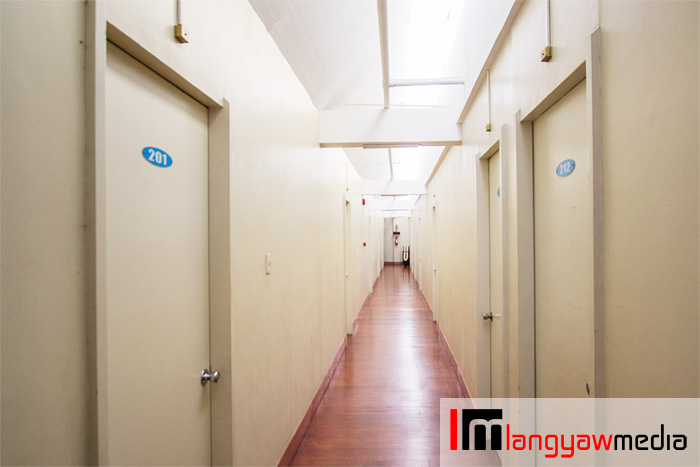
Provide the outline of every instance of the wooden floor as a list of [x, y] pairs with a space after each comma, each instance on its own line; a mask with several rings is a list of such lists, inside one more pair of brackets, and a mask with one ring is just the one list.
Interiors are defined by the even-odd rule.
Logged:
[[401, 266], [386, 265], [353, 336], [349, 337], [345, 355], [336, 370], [293, 460], [292, 465], [354, 466], [359, 465], [393, 465], [400, 466], [423, 465], [439, 465], [439, 398], [461, 397], [458, 382], [447, 353], [439, 341], [437, 329], [431, 314], [408, 269]]

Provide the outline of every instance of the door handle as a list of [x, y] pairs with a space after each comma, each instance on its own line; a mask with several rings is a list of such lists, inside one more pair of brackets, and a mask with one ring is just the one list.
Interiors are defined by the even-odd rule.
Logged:
[[489, 320], [493, 321], [493, 314], [491, 311], [490, 313], [482, 315], [484, 321], [485, 320]]
[[201, 382], [202, 386], [205, 386], [210, 380], [213, 384], [214, 383], [218, 382], [220, 375], [218, 371], [214, 371], [210, 374], [208, 369], [204, 369], [201, 373]]

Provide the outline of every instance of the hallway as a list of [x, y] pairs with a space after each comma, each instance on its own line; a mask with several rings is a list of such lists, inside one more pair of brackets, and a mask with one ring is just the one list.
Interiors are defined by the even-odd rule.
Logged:
[[[352, 0], [0, 0], [0, 465], [230, 465], [431, 465], [439, 463], [438, 409], [441, 398], [686, 399], [700, 396], [700, 0]], [[398, 265], [407, 249], [411, 268]]]
[[359, 318], [354, 336], [349, 336], [345, 354], [338, 366], [293, 460], [291, 465], [439, 465], [439, 399], [462, 397], [457, 377], [450, 362], [450, 357], [440, 341], [429, 310], [408, 268], [386, 264], [364, 311]]

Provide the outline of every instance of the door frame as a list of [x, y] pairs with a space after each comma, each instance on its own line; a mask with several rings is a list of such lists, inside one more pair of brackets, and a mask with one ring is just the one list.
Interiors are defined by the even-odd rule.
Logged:
[[476, 228], [477, 236], [477, 319], [479, 323], [477, 332], [478, 372], [478, 396], [491, 398], [491, 323], [486, 323], [481, 316], [491, 311], [491, 280], [490, 241], [490, 205], [489, 190], [490, 180], [489, 159], [498, 152], [500, 156], [500, 168], [502, 209], [501, 214], [502, 238], [502, 259], [503, 281], [502, 285], [503, 321], [504, 334], [503, 365], [504, 397], [508, 397], [509, 340], [507, 331], [509, 322], [508, 283], [508, 190], [504, 188], [507, 177], [507, 144], [504, 140], [507, 136], [507, 129], [504, 124], [500, 129], [500, 136], [485, 152], [476, 155], [477, 224]]
[[602, 188], [603, 179], [602, 162], [601, 33], [597, 28], [586, 41], [586, 59], [576, 67], [562, 82], [524, 117], [518, 112], [515, 117], [516, 139], [516, 208], [518, 223], [515, 227], [518, 244], [517, 296], [518, 320], [518, 362], [520, 390], [519, 397], [535, 398], [535, 262], [534, 239], [534, 171], [533, 122], [584, 80], [586, 80], [586, 134], [589, 165], [592, 221], [592, 274], [590, 278], [593, 294], [590, 329], [590, 350], [593, 355], [594, 375], [591, 397], [605, 398], [603, 287], [603, 211]]
[[231, 279], [230, 168], [230, 117], [228, 101], [209, 95], [128, 35], [106, 20], [104, 0], [90, 0], [86, 6], [86, 146], [87, 150], [85, 183], [86, 219], [85, 253], [87, 290], [86, 294], [89, 360], [89, 424], [91, 436], [89, 458], [96, 464], [108, 464], [106, 444], [108, 429], [106, 397], [99, 397], [107, 393], [107, 331], [105, 246], [106, 204], [105, 176], [106, 144], [105, 80], [107, 57], [107, 41], [111, 42], [136, 60], [203, 105], [208, 109], [209, 171], [209, 287], [210, 365], [221, 373], [221, 377], [211, 395], [211, 428], [211, 464], [232, 464], [234, 456], [233, 435], [231, 325]]
[[415, 237], [412, 236], [414, 247], [414, 252], [411, 253], [411, 259], [414, 278], [417, 282], [418, 290], [422, 292], [422, 243], [423, 239], [421, 218], [422, 214], [422, 210], [418, 210], [417, 221], [415, 224]]

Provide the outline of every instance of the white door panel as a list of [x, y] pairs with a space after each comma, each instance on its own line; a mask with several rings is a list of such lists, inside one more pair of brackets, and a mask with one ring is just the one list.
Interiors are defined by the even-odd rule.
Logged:
[[[592, 268], [593, 262], [593, 237], [590, 169], [586, 133], [586, 85], [583, 81], [534, 122], [533, 128], [534, 150], [535, 248], [536, 377], [536, 397], [588, 397], [586, 382], [593, 386], [594, 368], [591, 340], [593, 304]], [[568, 175], [562, 176], [566, 171], [557, 170], [560, 164], [568, 160], [575, 161], [575, 169]]]
[[[108, 431], [106, 444], [108, 463], [116, 465], [210, 465], [210, 385], [202, 387], [199, 372], [209, 366], [208, 191], [208, 110], [117, 48], [109, 44], [106, 78], [106, 203], [107, 395], [107, 409]], [[165, 168], [149, 163], [141, 153], [145, 147], [160, 148], [172, 158], [172, 166]]]

